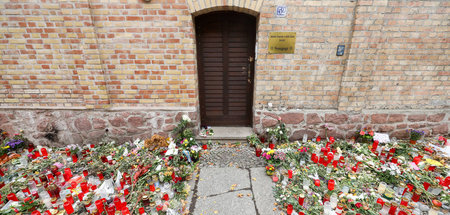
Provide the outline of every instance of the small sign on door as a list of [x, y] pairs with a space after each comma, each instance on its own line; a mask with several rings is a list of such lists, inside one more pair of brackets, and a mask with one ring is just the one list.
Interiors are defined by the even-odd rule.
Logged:
[[279, 17], [286, 17], [287, 13], [287, 6], [282, 5], [278, 5], [276, 8], [276, 16]]

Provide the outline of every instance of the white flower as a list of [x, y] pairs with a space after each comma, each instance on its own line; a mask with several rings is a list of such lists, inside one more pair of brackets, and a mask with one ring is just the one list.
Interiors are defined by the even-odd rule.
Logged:
[[283, 132], [281, 131], [278, 133], [283, 134]]
[[188, 115], [182, 115], [182, 120], [189, 122], [191, 121], [191, 120]]

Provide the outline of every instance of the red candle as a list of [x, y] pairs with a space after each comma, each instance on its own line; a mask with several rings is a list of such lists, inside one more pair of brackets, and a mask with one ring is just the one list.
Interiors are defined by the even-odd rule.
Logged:
[[372, 145], [372, 151], [376, 151], [377, 147], [378, 147], [379, 141], [377, 140], [375, 140]]
[[82, 192], [85, 193], [89, 192], [88, 185], [88, 183], [86, 182], [81, 182], [80, 185]]
[[393, 157], [391, 160], [392, 163], [397, 164], [398, 160], [396, 157]]
[[104, 210], [104, 206], [103, 201], [104, 200], [100, 199], [96, 201], [95, 204], [98, 210], [98, 214], [99, 213], [101, 214]]
[[299, 205], [303, 206], [304, 202], [305, 195], [304, 194], [300, 194], [299, 196], [299, 200], [298, 198]]
[[334, 160], [332, 164], [334, 168], [337, 168], [338, 162], [337, 160]]
[[293, 171], [292, 170], [288, 170], [288, 175], [289, 179], [292, 179], [293, 175]]
[[63, 206], [66, 211], [68, 214], [72, 214], [74, 211], [74, 210], [71, 203], [69, 202], [64, 202]]
[[275, 145], [271, 143], [270, 142], [269, 147], [270, 149], [274, 149], [274, 147]]
[[40, 215], [42, 214], [38, 211], [36, 210], [32, 212], [31, 215]]
[[0, 176], [4, 177], [3, 176], [5, 175], [3, 171], [2, 171], [0, 167]]
[[150, 191], [154, 192], [155, 191], [155, 187], [154, 184], [151, 184], [150, 187]]
[[18, 201], [18, 199], [15, 194], [16, 193], [11, 193], [7, 195], [7, 199], [11, 201]]
[[145, 212], [145, 210], [142, 206], [140, 209], [139, 207], [139, 212], [140, 214], [144, 214]]
[[421, 192], [417, 190], [413, 193], [413, 195], [411, 199], [413, 202], [418, 202], [420, 200]]
[[46, 148], [41, 148], [41, 150], [42, 156], [47, 157], [48, 156], [48, 152], [47, 152]]
[[87, 170], [83, 170], [83, 174], [85, 178], [86, 177], [88, 176], [88, 171]]
[[204, 144], [203, 146], [202, 144], [202, 149], [205, 150], [209, 149], [208, 148], [206, 144]]
[[121, 201], [117, 196], [114, 200], [114, 204], [117, 210], [121, 210], [122, 206], [121, 208], [122, 204]]
[[97, 186], [96, 185], [92, 185], [91, 188], [92, 192], [93, 191], [97, 189]]
[[130, 215], [130, 211], [129, 210], [127, 207], [125, 207], [120, 211], [122, 211], [122, 215]]
[[73, 198], [71, 194], [67, 194], [66, 197], [67, 202], [70, 202], [70, 204], [73, 204], [74, 202]]
[[84, 195], [84, 193], [79, 193], [78, 196], [79, 200], [82, 201], [83, 201]]
[[334, 158], [334, 154], [332, 152], [328, 152], [327, 157], [329, 162], [331, 162]]
[[103, 180], [104, 178], [103, 174], [101, 173], [103, 172], [97, 172], [97, 176], [98, 176], [100, 180]]
[[71, 178], [72, 177], [72, 173], [70, 168], [65, 168], [64, 171], [67, 176], [67, 177]]
[[54, 178], [53, 174], [48, 174], [47, 177], [48, 180], [52, 181]]
[[114, 215], [115, 213], [115, 209], [114, 205], [110, 205], [107, 209], [107, 214], [110, 215]]
[[293, 211], [293, 207], [290, 203], [287, 207], [287, 214], [290, 215], [291, 215]]
[[35, 151], [35, 156], [38, 157], [40, 157], [40, 154], [38, 150]]
[[388, 213], [388, 214], [393, 215], [395, 215], [395, 213], [397, 209], [397, 205], [396, 204], [392, 204]]
[[396, 149], [397, 148], [391, 148], [389, 151], [389, 153], [393, 153], [391, 154], [395, 153]]
[[75, 163], [79, 160], [78, 159], [77, 155], [72, 155], [72, 159], [73, 163]]
[[321, 137], [319, 135], [316, 139], [317, 142], [320, 142], [321, 141]]
[[127, 189], [124, 190], [124, 194], [126, 197], [129, 193], [129, 190]]
[[328, 182], [328, 189], [331, 191], [335, 189], [335, 181], [332, 179], [331, 178]]

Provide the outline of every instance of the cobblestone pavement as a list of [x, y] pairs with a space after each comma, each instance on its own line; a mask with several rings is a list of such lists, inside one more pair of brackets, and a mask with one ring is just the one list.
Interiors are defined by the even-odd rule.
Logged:
[[209, 167], [235, 167], [240, 168], [263, 167], [264, 165], [264, 160], [260, 157], [255, 157], [255, 148], [251, 147], [246, 143], [239, 144], [231, 143], [225, 144], [213, 144], [209, 149], [207, 153], [203, 154], [199, 166], [200, 168]]

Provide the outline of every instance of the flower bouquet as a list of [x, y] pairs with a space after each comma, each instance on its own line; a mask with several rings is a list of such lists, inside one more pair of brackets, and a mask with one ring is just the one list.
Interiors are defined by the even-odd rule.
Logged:
[[266, 168], [266, 173], [268, 176], [272, 176], [273, 175], [275, 171], [275, 167], [274, 166], [270, 164], [271, 165], [268, 165], [264, 168]]
[[356, 139], [357, 141], [361, 141], [363, 143], [368, 143], [372, 141], [373, 140], [374, 132], [370, 127], [364, 127], [364, 128], [360, 130], [357, 134], [357, 138]]
[[416, 144], [417, 140], [421, 139], [422, 137], [423, 135], [424, 137], [425, 132], [423, 131], [412, 129], [408, 130], [408, 131], [410, 138], [410, 143], [412, 144]]

